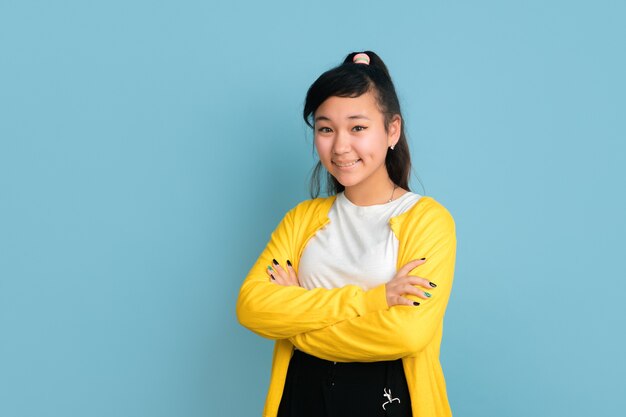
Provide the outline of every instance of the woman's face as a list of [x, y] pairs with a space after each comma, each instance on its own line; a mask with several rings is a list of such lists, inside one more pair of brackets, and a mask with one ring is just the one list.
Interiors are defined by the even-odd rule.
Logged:
[[321, 162], [334, 178], [346, 188], [359, 185], [366, 186], [374, 186], [379, 181], [389, 182], [388, 175], [385, 164], [385, 159], [388, 148], [399, 140], [401, 119], [398, 115], [394, 116], [386, 133], [384, 125], [384, 116], [378, 108], [374, 94], [370, 91], [358, 97], [340, 97], [332, 96], [325, 100], [317, 109], [314, 114], [315, 144]]

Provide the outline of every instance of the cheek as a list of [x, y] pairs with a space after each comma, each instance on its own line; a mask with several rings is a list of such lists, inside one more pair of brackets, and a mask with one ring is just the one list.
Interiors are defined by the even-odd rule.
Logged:
[[317, 152], [320, 158], [323, 159], [327, 158], [330, 151], [330, 146], [328, 141], [319, 140], [315, 140], [314, 143]]
[[369, 157], [373, 159], [377, 159], [386, 154], [386, 143], [382, 141], [378, 140], [373, 140], [371, 141], [363, 141], [355, 145], [354, 148], [356, 152], [363, 156]]

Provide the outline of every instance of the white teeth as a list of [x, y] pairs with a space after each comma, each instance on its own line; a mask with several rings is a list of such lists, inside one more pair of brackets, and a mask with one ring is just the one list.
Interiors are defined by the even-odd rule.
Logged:
[[335, 166], [336, 165], [340, 167], [348, 167], [353, 165], [357, 163], [360, 160], [354, 160], [356, 161], [346, 164], [339, 164], [335, 162]]

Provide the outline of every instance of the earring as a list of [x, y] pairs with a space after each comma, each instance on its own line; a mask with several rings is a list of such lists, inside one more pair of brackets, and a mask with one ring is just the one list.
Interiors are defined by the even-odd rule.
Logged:
[[394, 150], [395, 144], [391, 146], [390, 149], [393, 150]]

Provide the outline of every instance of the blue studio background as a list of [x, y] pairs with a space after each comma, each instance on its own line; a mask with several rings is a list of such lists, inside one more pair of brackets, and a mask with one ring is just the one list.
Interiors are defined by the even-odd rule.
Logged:
[[1, 0], [0, 9], [0, 417], [164, 416], [260, 416], [269, 378], [272, 344], [238, 325], [234, 311], [238, 287], [285, 211], [307, 197], [307, 179], [314, 162], [311, 136], [300, 116], [305, 92], [316, 77], [354, 51], [373, 49], [387, 62], [402, 101], [414, 163], [413, 191], [434, 197], [448, 208], [456, 220], [458, 245], [455, 284], [446, 317], [441, 359], [455, 416], [615, 416], [626, 407], [624, 344], [624, 248], [625, 223], [626, 5], [623, 1], [345, 1], [341, 2], [57, 1]]

